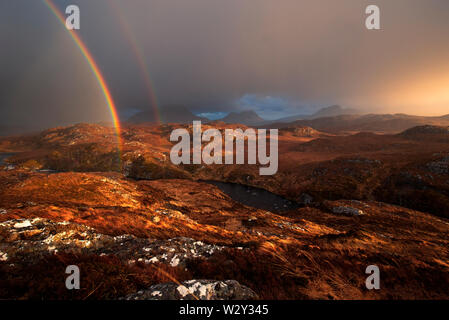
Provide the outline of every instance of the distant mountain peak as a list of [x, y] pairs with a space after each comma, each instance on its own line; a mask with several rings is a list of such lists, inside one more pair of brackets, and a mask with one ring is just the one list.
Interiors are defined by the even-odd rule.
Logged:
[[204, 122], [208, 122], [208, 119], [198, 116], [194, 115], [188, 108], [182, 105], [168, 105], [160, 108], [158, 115], [154, 110], [149, 110], [140, 112], [128, 119], [128, 122], [133, 123], [143, 123], [147, 122], [154, 123], [159, 121], [163, 123], [189, 123], [195, 120], [199, 120]]
[[339, 105], [330, 105], [332, 106], [322, 108], [312, 115], [309, 117], [313, 118], [328, 117], [341, 115], [348, 114], [354, 114], [358, 113], [358, 111], [354, 109], [346, 109]]
[[255, 111], [251, 110], [245, 110], [247, 111], [237, 112], [231, 112], [225, 117], [221, 119], [218, 120], [227, 123], [238, 123], [247, 125], [251, 125], [263, 123], [265, 120], [258, 115]]
[[338, 105], [330, 105], [332, 106], [325, 107], [319, 110], [322, 111], [342, 111], [345, 109], [342, 106]]

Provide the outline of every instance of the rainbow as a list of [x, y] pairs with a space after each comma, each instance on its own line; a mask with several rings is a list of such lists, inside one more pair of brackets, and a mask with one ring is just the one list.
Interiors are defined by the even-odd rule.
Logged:
[[124, 33], [125, 37], [129, 43], [132, 51], [136, 58], [142, 73], [142, 77], [145, 83], [146, 89], [147, 87], [148, 100], [150, 104], [154, 111], [154, 116], [157, 123], [160, 123], [161, 121], [159, 110], [159, 105], [152, 81], [149, 73], [149, 69], [145, 61], [144, 55], [132, 30], [132, 29], [127, 21], [120, 12], [120, 10], [115, 0], [111, 0], [107, 2], [118, 19], [120, 25]]
[[65, 29], [69, 32], [73, 40], [80, 50], [92, 71], [100, 87], [105, 98], [106, 102], [111, 114], [116, 134], [119, 152], [121, 154], [123, 144], [121, 138], [121, 131], [120, 122], [117, 110], [110, 91], [104, 78], [99, 68], [92, 55], [85, 44], [80, 37], [75, 31], [66, 29], [65, 19], [66, 19], [64, 15], [53, 2], [52, 0], [43, 0], [46, 5], [56, 17], [63, 25]]

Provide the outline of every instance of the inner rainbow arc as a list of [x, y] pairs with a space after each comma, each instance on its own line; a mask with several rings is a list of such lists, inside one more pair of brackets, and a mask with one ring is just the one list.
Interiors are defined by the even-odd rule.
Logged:
[[80, 50], [92, 71], [101, 89], [104, 96], [111, 115], [116, 134], [119, 151], [121, 155], [123, 145], [121, 137], [121, 130], [120, 121], [115, 103], [114, 102], [111, 93], [109, 89], [102, 73], [89, 50], [81, 38], [75, 31], [67, 29], [64, 15], [53, 2], [52, 0], [43, 0], [44, 2], [51, 11], [63, 25], [65, 29], [69, 32], [73, 40]]

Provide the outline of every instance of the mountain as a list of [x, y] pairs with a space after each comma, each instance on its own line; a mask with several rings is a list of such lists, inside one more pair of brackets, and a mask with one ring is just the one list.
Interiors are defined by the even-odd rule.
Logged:
[[[195, 120], [199, 120], [205, 122], [209, 122], [209, 120], [205, 118], [194, 115], [187, 107], [179, 105], [171, 105], [160, 108], [159, 113], [159, 118], [160, 122], [165, 123], [190, 123]], [[129, 123], [137, 124], [144, 123], [155, 123], [159, 122], [156, 115], [154, 110], [150, 110], [148, 111], [143, 111], [136, 114], [128, 119]]]
[[[315, 113], [311, 115], [299, 115], [287, 117], [273, 121], [268, 121], [260, 117], [256, 112], [251, 110], [239, 112], [231, 112], [226, 117], [216, 120], [230, 124], [261, 125], [276, 122], [281, 122], [285, 123], [299, 120], [312, 119], [335, 116], [345, 114], [354, 114], [358, 112], [353, 109], [347, 109], [337, 105], [333, 105], [319, 110]], [[172, 105], [170, 106], [165, 106], [160, 109], [159, 119], [163, 123], [190, 123], [195, 120], [200, 120], [204, 122], [210, 122], [210, 120], [206, 118], [194, 115], [188, 108], [180, 105]], [[137, 113], [128, 119], [129, 124], [130, 123], [136, 124], [149, 122], [154, 123], [158, 122], [154, 110], [150, 110]]]
[[312, 115], [307, 118], [313, 119], [317, 118], [334, 116], [343, 115], [357, 114], [359, 112], [358, 111], [354, 109], [344, 108], [338, 105], [331, 105], [333, 106], [326, 107], [321, 109]]
[[348, 115], [357, 114], [358, 112], [357, 110], [348, 108], [344, 108], [338, 105], [333, 105], [328, 107], [322, 108], [313, 114], [309, 115], [307, 115], [301, 114], [287, 117], [276, 120], [276, 122], [291, 122], [299, 120], [314, 119], [324, 117], [328, 117], [342, 115]]
[[244, 111], [242, 112], [233, 112], [229, 113], [226, 117], [218, 120], [230, 124], [228, 123], [233, 124], [237, 123], [247, 125], [254, 125], [263, 123], [267, 120], [265, 120], [259, 116], [256, 112], [252, 111]]
[[293, 122], [288, 123], [282, 122], [272, 123], [266, 126], [270, 128], [282, 128], [294, 126], [307, 126], [316, 130], [333, 133], [342, 132], [346, 132], [363, 131], [383, 133], [397, 133], [415, 127], [427, 125], [442, 126], [449, 126], [449, 118], [447, 115], [439, 117], [416, 116], [403, 114], [384, 114], [350, 115], [346, 114], [344, 115], [332, 116], [309, 119], [298, 120]]

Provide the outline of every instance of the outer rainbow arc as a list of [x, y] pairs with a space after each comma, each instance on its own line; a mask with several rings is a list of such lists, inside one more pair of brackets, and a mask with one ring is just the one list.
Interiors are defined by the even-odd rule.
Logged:
[[111, 114], [116, 133], [119, 151], [121, 153], [122, 148], [121, 131], [120, 122], [116, 107], [109, 89], [103, 75], [102, 74], [92, 55], [80, 37], [75, 31], [67, 29], [65, 23], [65, 17], [62, 13], [51, 0], [43, 0], [48, 7], [51, 11], [64, 26], [69, 33], [76, 44], [79, 48], [88, 64], [93, 72], [99, 84], [102, 91]]
[[154, 113], [155, 119], [157, 123], [161, 123], [161, 118], [159, 112], [159, 106], [156, 95], [154, 91], [153, 84], [149, 73], [149, 69], [145, 61], [144, 56], [141, 49], [138, 45], [138, 42], [129, 24], [120, 12], [120, 11], [115, 0], [112, 0], [107, 2], [109, 3], [110, 7], [118, 19], [118, 20], [135, 56], [140, 67], [143, 79], [148, 92], [148, 97], [149, 101], [154, 109]]

